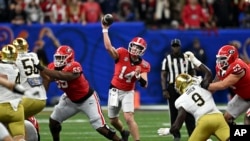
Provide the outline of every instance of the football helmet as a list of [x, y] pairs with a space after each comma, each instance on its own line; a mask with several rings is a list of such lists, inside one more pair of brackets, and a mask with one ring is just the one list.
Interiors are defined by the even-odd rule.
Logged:
[[74, 61], [74, 51], [70, 46], [64, 45], [62, 46], [61, 46], [57, 49], [55, 54], [54, 55], [54, 61], [55, 67], [62, 67], [68, 64], [69, 63]]
[[136, 37], [134, 38], [133, 38], [129, 44], [128, 50], [131, 55], [138, 56], [142, 56], [144, 53], [146, 49], [147, 45], [146, 41], [142, 38], [140, 37]]
[[188, 87], [189, 86], [194, 83], [194, 80], [191, 75], [187, 74], [179, 74], [176, 78], [175, 83], [175, 87], [176, 91], [180, 94], [183, 94], [186, 90]]
[[28, 42], [23, 38], [19, 37], [15, 39], [12, 44], [17, 48], [19, 54], [20, 53], [24, 53], [28, 52], [28, 46], [29, 48]]
[[239, 57], [237, 48], [233, 47], [235, 46], [227, 45], [225, 45], [221, 47], [218, 52], [216, 56], [216, 65], [219, 67], [217, 68], [224, 69], [225, 69]]
[[16, 47], [10, 44], [6, 44], [8, 45], [3, 46], [1, 52], [1, 58], [2, 62], [9, 63], [15, 63], [15, 62], [17, 58], [17, 49], [15, 48]]

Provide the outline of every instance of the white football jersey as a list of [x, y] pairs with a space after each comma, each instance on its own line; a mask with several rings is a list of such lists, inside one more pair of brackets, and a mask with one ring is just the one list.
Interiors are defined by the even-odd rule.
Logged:
[[[13, 82], [11, 83], [15, 83], [19, 81], [19, 71], [16, 65], [14, 64], [0, 63], [0, 74], [4, 76], [7, 76], [8, 81]], [[16, 95], [11, 91], [5, 87], [1, 85], [0, 86], [0, 93], [1, 91], [0, 98], [0, 103], [1, 103], [9, 102], [11, 100], [20, 99], [20, 96], [18, 95]]]
[[41, 94], [40, 92], [39, 96], [33, 97], [34, 98], [43, 99], [47, 99], [46, 92], [46, 91], [44, 87], [42, 82], [42, 78], [40, 74], [40, 71], [34, 66], [34, 62], [39, 62], [39, 60], [37, 56], [37, 54], [31, 52], [29, 53], [19, 53], [17, 58], [16, 63], [20, 71], [20, 79], [21, 83], [20, 84], [24, 86], [26, 89], [30, 89], [36, 87], [41, 89]]
[[184, 109], [195, 117], [196, 121], [200, 118], [199, 117], [205, 114], [217, 113], [221, 113], [218, 108], [217, 108], [211, 93], [205, 89], [201, 88], [200, 85], [193, 85], [189, 87], [186, 92], [179, 97], [175, 102], [175, 106], [178, 110], [181, 107], [185, 108]]

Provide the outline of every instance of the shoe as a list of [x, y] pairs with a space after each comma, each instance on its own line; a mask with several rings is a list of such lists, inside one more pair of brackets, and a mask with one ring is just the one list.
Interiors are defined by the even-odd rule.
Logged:
[[122, 140], [124, 141], [128, 141], [128, 140], [130, 133], [129, 131], [125, 130], [121, 132]]

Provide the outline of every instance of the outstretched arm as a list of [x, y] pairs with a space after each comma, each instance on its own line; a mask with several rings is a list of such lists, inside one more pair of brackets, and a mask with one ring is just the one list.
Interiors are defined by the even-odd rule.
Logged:
[[106, 49], [109, 53], [111, 57], [115, 60], [119, 58], [119, 56], [116, 50], [112, 45], [108, 34], [108, 28], [110, 27], [102, 24], [102, 29], [104, 44]]
[[50, 77], [52, 78], [50, 79], [64, 80], [69, 81], [77, 78], [81, 75], [80, 71], [79, 73], [65, 72], [55, 70], [51, 70], [47, 68], [45, 68], [41, 71]]
[[187, 113], [184, 109], [185, 108], [180, 107], [178, 110], [178, 114], [176, 119], [174, 123], [173, 124], [170, 129], [170, 133], [172, 134], [178, 131], [179, 131], [182, 126], [183, 122], [184, 123]]
[[245, 71], [241, 72], [241, 73], [237, 75], [233, 74], [231, 74], [224, 79], [224, 80], [211, 83], [210, 84], [208, 88], [209, 91], [212, 91], [223, 90], [230, 87], [231, 86], [232, 86], [237, 82], [245, 75]]
[[48, 76], [48, 80], [54, 80], [52, 79], [62, 80], [69, 81], [77, 78], [80, 77], [80, 76], [82, 72], [64, 72], [55, 70], [51, 70], [43, 66], [41, 66], [39, 62], [36, 64], [34, 64], [37, 69], [41, 71], [41, 73], [43, 73]]
[[172, 128], [159, 128], [157, 131], [158, 135], [163, 136], [176, 133], [178, 131], [179, 131], [182, 126], [182, 125], [185, 120], [187, 114], [185, 110], [183, 109], [185, 108], [180, 107], [178, 111], [178, 113], [177, 117], [175, 121], [171, 127]]
[[209, 85], [212, 81], [213, 78], [211, 70], [204, 64], [199, 60], [195, 57], [193, 53], [189, 51], [188, 51], [184, 53], [185, 58], [188, 58], [189, 62], [190, 60], [192, 64], [199, 68], [200, 72], [201, 70], [204, 75], [204, 77], [201, 83], [201, 86], [206, 89], [207, 89]]

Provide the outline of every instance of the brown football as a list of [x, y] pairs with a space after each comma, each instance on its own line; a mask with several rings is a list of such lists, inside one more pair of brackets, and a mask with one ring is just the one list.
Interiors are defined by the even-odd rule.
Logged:
[[113, 22], [114, 20], [112, 15], [110, 14], [105, 14], [102, 19], [102, 21], [103, 25], [110, 26]]

